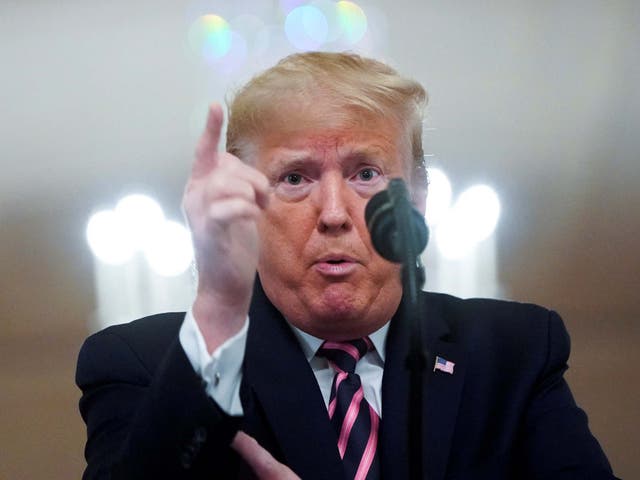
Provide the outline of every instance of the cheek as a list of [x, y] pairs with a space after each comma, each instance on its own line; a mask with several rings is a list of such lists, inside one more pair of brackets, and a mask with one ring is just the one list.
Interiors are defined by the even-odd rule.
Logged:
[[383, 284], [394, 283], [400, 280], [401, 265], [397, 264], [387, 261], [377, 255], [374, 261], [375, 265], [373, 269], [372, 269], [375, 273], [376, 283]]
[[309, 220], [308, 211], [306, 216], [296, 209], [277, 204], [273, 200], [258, 222], [258, 231], [261, 247], [260, 264], [265, 265], [282, 265], [292, 268], [296, 263], [294, 259], [300, 260], [307, 240], [310, 234], [309, 229], [313, 227], [313, 222]]

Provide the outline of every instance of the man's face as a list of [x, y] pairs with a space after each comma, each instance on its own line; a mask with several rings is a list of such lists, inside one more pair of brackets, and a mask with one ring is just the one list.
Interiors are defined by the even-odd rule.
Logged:
[[388, 119], [374, 118], [355, 126], [321, 129], [293, 128], [286, 133], [270, 134], [261, 139], [257, 147], [255, 166], [267, 176], [273, 188], [269, 204], [258, 224], [261, 248], [258, 270], [264, 290], [271, 301], [293, 325], [313, 335], [324, 339], [341, 340], [359, 337], [375, 331], [390, 319], [398, 307], [402, 292], [398, 266], [383, 259], [373, 249], [364, 219], [364, 211], [367, 201], [376, 193], [384, 189], [389, 179], [396, 177], [405, 178], [410, 149], [408, 136]]

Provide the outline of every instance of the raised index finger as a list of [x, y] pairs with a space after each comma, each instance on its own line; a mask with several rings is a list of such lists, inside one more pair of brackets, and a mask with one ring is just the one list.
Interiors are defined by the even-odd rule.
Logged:
[[194, 161], [192, 168], [192, 176], [196, 177], [206, 175], [216, 164], [218, 146], [224, 117], [221, 105], [217, 103], [210, 104], [205, 128], [199, 140]]

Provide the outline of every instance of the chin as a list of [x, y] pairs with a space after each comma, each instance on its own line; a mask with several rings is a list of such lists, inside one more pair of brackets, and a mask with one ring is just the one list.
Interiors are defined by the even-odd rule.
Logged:
[[311, 318], [313, 318], [316, 324], [324, 326], [328, 330], [349, 332], [353, 330], [358, 330], [357, 325], [360, 322], [366, 317], [366, 311], [369, 306], [369, 303], [358, 297], [351, 289], [343, 287], [332, 286], [320, 292], [312, 293], [307, 297], [310, 302], [308, 310]]
[[367, 305], [369, 303], [363, 300], [362, 296], [352, 284], [337, 283], [326, 286], [317, 292], [312, 292], [308, 298], [312, 301], [317, 302], [318, 309], [328, 311], [330, 315], [336, 316], [355, 315], [361, 310], [363, 305]]

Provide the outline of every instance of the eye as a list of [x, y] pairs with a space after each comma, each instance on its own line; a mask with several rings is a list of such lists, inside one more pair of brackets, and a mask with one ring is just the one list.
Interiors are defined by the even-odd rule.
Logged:
[[373, 180], [375, 177], [381, 175], [375, 169], [371, 168], [364, 168], [359, 171], [357, 175], [360, 180], [367, 182]]
[[291, 185], [299, 185], [302, 181], [302, 175], [301, 175], [297, 173], [290, 173], [285, 176], [285, 182]]
[[295, 170], [287, 172], [283, 172], [276, 183], [276, 193], [278, 197], [285, 201], [292, 202], [303, 200], [307, 196], [315, 181], [312, 175], [303, 170], [301, 173]]

